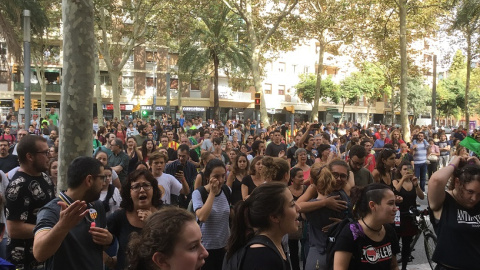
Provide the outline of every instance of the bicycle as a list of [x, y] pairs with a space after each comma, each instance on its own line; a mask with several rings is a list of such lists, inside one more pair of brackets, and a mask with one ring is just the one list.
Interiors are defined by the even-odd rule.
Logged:
[[[430, 266], [432, 270], [436, 267], [436, 263], [432, 261], [433, 253], [435, 249], [437, 241], [437, 238], [435, 234], [430, 228], [430, 222], [424, 217], [429, 216], [429, 210], [425, 209], [421, 211], [416, 208], [417, 207], [413, 207], [409, 210], [409, 214], [413, 216], [415, 225], [418, 227], [418, 232], [413, 238], [410, 246], [410, 250], [413, 251], [416, 244], [422, 234], [424, 238], [424, 246], [427, 259]], [[401, 252], [397, 256], [397, 260], [399, 263], [403, 259], [401, 256]], [[407, 259], [411, 262], [411, 257]], [[401, 251], [401, 244], [400, 249]]]

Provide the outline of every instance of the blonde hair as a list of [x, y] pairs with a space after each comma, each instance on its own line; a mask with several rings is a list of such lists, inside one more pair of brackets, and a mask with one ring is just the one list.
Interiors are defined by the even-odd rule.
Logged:
[[317, 191], [323, 195], [327, 195], [335, 191], [336, 181], [335, 177], [333, 175], [328, 167], [329, 166], [323, 165], [323, 167], [320, 163], [316, 163], [311, 167], [310, 176], [313, 184], [315, 184], [317, 188]]

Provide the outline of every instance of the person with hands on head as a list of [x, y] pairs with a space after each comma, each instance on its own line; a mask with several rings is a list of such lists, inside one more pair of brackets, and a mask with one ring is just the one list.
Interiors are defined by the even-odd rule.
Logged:
[[102, 203], [99, 199], [105, 178], [103, 165], [96, 159], [89, 157], [78, 157], [68, 166], [67, 177], [68, 190], [64, 192], [60, 192], [59, 197], [52, 200], [41, 209], [37, 216], [37, 223], [34, 229], [34, 235], [33, 254], [38, 261], [46, 261], [45, 269], [103, 269], [103, 249], [114, 241], [112, 234], [106, 229], [106, 215]]
[[157, 211], [163, 203], [161, 199], [162, 195], [155, 177], [147, 170], [136, 170], [128, 176], [121, 190], [122, 201], [120, 205], [121, 208], [109, 216], [107, 219], [108, 230], [117, 238], [119, 247], [116, 260], [113, 257], [105, 256], [105, 264], [111, 269], [123, 270], [127, 264], [126, 260], [126, 250], [131, 232], [140, 232], [144, 226], [148, 216]]
[[398, 166], [396, 178], [393, 180], [394, 192], [396, 195], [401, 196], [403, 200], [397, 204], [400, 212], [400, 226], [397, 231], [398, 236], [402, 237], [402, 249], [401, 251], [403, 260], [402, 261], [402, 270], [406, 270], [408, 261], [411, 254], [410, 245], [415, 234], [416, 236], [418, 228], [415, 223], [414, 216], [413, 218], [409, 210], [416, 207], [416, 201], [417, 197], [423, 200], [425, 195], [419, 186], [418, 178], [414, 174], [413, 168], [408, 160], [405, 160]]
[[[200, 224], [201, 231], [203, 236], [202, 243], [205, 247], [210, 255], [205, 261], [204, 269], [221, 270], [224, 256], [226, 252], [227, 241], [230, 233], [229, 224], [230, 208], [229, 199], [231, 192], [228, 186], [222, 187], [225, 183], [226, 168], [223, 162], [217, 159], [212, 159], [207, 163], [204, 174], [208, 181], [207, 185], [198, 189], [193, 192], [192, 197], [193, 208]], [[202, 198], [204, 192], [208, 193], [207, 198]]]
[[477, 157], [470, 157], [454, 156], [448, 165], [435, 172], [429, 181], [428, 190], [428, 200], [432, 215], [431, 219], [437, 238], [437, 243], [435, 251], [433, 255], [433, 259], [437, 264], [437, 269], [476, 269], [480, 263], [480, 228], [479, 224], [480, 208], [480, 162]]

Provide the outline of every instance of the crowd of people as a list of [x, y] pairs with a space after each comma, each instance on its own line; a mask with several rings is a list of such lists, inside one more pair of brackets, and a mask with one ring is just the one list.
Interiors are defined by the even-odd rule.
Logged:
[[[126, 118], [121, 120], [115, 119], [101, 123], [94, 117], [91, 157], [78, 157], [68, 166], [66, 191], [56, 192], [58, 158], [58, 129], [51, 129], [48, 135], [34, 127], [32, 132], [19, 127], [13, 139], [6, 122], [4, 133], [0, 138], [0, 171], [2, 196], [5, 210], [0, 219], [5, 231], [0, 247], [0, 256], [19, 269], [310, 269], [405, 269], [411, 259], [410, 244], [418, 229], [410, 210], [427, 197], [432, 214], [431, 219], [439, 240], [434, 256], [438, 269], [473, 269], [479, 263], [480, 247], [476, 242], [480, 223], [480, 162], [475, 154], [458, 144], [468, 135], [480, 138], [476, 130], [469, 134], [460, 127], [448, 135], [441, 129], [412, 126], [411, 138], [405, 139], [399, 127], [380, 125], [366, 127], [350, 122], [321, 124], [317, 122], [274, 123], [266, 127], [263, 122], [229, 120], [225, 123], [197, 118], [187, 120], [183, 117], [173, 122], [166, 117], [156, 120]], [[349, 223], [342, 228], [333, 247], [328, 246], [329, 229], [347, 219]], [[403, 261], [398, 262], [396, 256], [400, 252]]]

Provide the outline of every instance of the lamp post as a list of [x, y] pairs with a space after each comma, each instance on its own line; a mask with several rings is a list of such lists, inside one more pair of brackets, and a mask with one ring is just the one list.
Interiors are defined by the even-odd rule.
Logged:
[[30, 79], [31, 75], [30, 68], [31, 64], [30, 47], [30, 10], [23, 10], [24, 20], [24, 87], [25, 109], [24, 107], [25, 113], [25, 125], [24, 125], [27, 129], [30, 124], [31, 104], [31, 83]]
[[167, 64], [166, 81], [166, 112], [167, 116], [170, 116], [170, 64], [169, 66], [170, 61], [170, 57], [168, 53], [167, 54]]
[[153, 72], [153, 77], [155, 85], [155, 87], [153, 93], [153, 99], [152, 110], [153, 118], [155, 121], [156, 117], [156, 106], [157, 90], [156, 73], [157, 68], [157, 64], [155, 61]]

